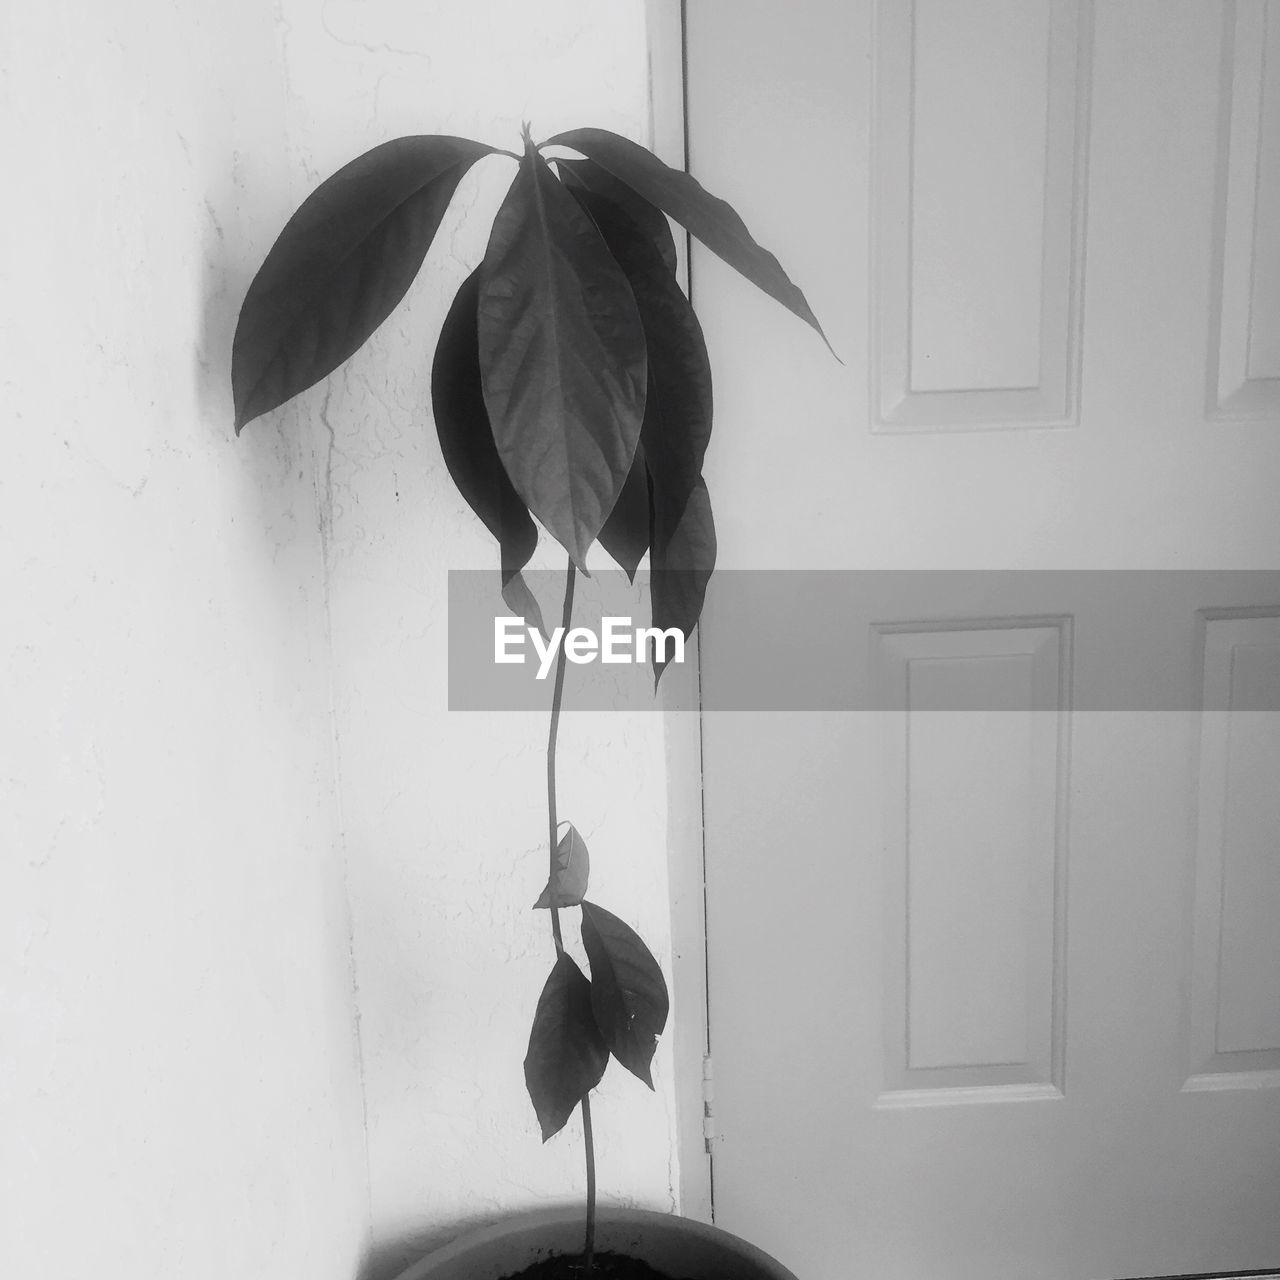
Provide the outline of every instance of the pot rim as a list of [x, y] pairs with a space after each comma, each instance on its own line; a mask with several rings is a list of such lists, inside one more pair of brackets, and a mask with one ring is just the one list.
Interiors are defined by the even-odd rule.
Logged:
[[[755, 1268], [772, 1280], [796, 1280], [793, 1274], [758, 1246], [717, 1226], [675, 1213], [651, 1209], [599, 1206], [597, 1213], [597, 1248], [626, 1250], [626, 1244], [609, 1238], [648, 1231], [668, 1240], [681, 1239]], [[486, 1253], [508, 1242], [515, 1248], [528, 1245], [532, 1237], [548, 1236], [541, 1252], [565, 1252], [562, 1243], [565, 1227], [581, 1231], [585, 1221], [585, 1207], [563, 1204], [548, 1208], [514, 1209], [496, 1222], [466, 1230], [453, 1240], [420, 1258], [399, 1275], [396, 1280], [429, 1280], [439, 1270], [474, 1253]]]

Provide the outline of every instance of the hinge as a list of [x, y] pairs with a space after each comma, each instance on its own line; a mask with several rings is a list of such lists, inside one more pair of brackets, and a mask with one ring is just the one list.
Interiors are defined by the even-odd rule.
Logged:
[[712, 1057], [708, 1054], [703, 1056], [702, 1065], [703, 1134], [705, 1154], [712, 1155], [712, 1144], [718, 1137], [713, 1109], [714, 1097], [714, 1089]]

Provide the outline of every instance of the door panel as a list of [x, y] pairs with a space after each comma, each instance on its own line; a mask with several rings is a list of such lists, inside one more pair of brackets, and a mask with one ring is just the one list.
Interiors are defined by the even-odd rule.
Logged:
[[1075, 1], [983, 0], [972, 5], [925, 0], [880, 7], [876, 28], [874, 190], [875, 201], [877, 425], [965, 428], [1002, 423], [1054, 425], [1075, 421], [1079, 378], [1080, 245], [1085, 188], [1083, 141], [1087, 129], [1088, 25]]
[[[703, 0], [688, 6], [690, 166], [709, 187], [731, 199], [804, 290], [845, 363], [695, 245], [691, 282], [717, 374], [717, 428], [707, 463], [725, 569], [880, 570], [848, 580], [840, 633], [825, 649], [867, 678], [865, 711], [706, 711], [704, 721], [709, 1012], [719, 1134], [713, 1157], [717, 1222], [770, 1248], [806, 1280], [843, 1276], [1076, 1280], [1280, 1266], [1280, 577], [1220, 570], [1280, 570], [1280, 169], [1280, 0], [880, 0]], [[741, 590], [724, 574], [709, 592], [700, 645], [706, 706], [731, 706], [745, 647]], [[783, 598], [753, 586], [750, 646], [812, 664]], [[970, 592], [952, 571], [1022, 571]]]

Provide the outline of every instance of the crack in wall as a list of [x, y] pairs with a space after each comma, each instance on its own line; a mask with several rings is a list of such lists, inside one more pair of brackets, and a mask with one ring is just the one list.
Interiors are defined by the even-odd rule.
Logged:
[[431, 55], [420, 49], [407, 48], [386, 42], [375, 43], [341, 35], [331, 25], [329, 15], [331, 4], [326, 2], [322, 7], [320, 15], [321, 24], [325, 32], [333, 42], [343, 47], [359, 49], [371, 54], [388, 54], [399, 57], [405, 57], [424, 62], [428, 67], [432, 66], [433, 60]]
[[313, 434], [309, 451], [321, 547], [321, 589], [326, 655], [326, 675], [331, 766], [336, 825], [336, 854], [339, 864], [343, 907], [347, 966], [350, 983], [351, 1015], [360, 1095], [362, 1140], [364, 1149], [366, 1204], [363, 1249], [366, 1259], [371, 1253], [374, 1231], [372, 1162], [370, 1158], [368, 1076], [362, 1021], [362, 998], [356, 950], [354, 911], [348, 868], [348, 834], [342, 781], [344, 774], [338, 716], [334, 655], [332, 589], [334, 562], [334, 462], [337, 451], [336, 429], [331, 417], [333, 378], [327, 379], [318, 417], [325, 434], [322, 466]]

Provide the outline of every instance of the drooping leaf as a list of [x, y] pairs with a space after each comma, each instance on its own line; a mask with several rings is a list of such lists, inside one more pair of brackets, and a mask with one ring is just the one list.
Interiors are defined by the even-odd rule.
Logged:
[[518, 494], [585, 572], [585, 554], [617, 501], [632, 463], [644, 408], [646, 369], [644, 335], [630, 288], [595, 227], [528, 140], [520, 169], [495, 219], [480, 275], [479, 338], [484, 395], [498, 452]]
[[[714, 567], [716, 545], [709, 496], [700, 473], [711, 433], [713, 411], [712, 378], [704, 337], [690, 303], [652, 245], [621, 207], [585, 190], [573, 192], [595, 221], [633, 288], [648, 344], [649, 382], [641, 444], [648, 472], [651, 568], [650, 589], [654, 627], [679, 629], [687, 644], [700, 615], [707, 584]], [[656, 684], [668, 663], [655, 646], [653, 657]]]
[[[649, 484], [643, 439], [653, 407], [655, 388], [655, 356], [660, 361], [674, 337], [662, 323], [655, 323], [654, 307], [642, 301], [645, 272], [655, 273], [664, 279], [656, 288], [660, 294], [668, 287], [676, 292], [687, 308], [688, 303], [656, 246], [634, 221], [629, 211], [582, 185], [567, 184], [571, 193], [596, 225], [612, 255], [627, 276], [637, 303], [648, 351], [648, 381], [644, 420], [633, 464], [622, 491], [599, 536], [603, 546], [633, 581], [636, 569], [650, 545]], [[591, 170], [616, 186], [621, 185], [593, 165]], [[648, 206], [666, 227], [665, 216]], [[633, 203], [644, 204], [637, 196]]]
[[463, 498], [499, 543], [503, 599], [511, 610], [545, 633], [540, 608], [520, 573], [534, 552], [538, 538], [536, 527], [505, 471], [497, 451], [483, 397], [477, 327], [479, 288], [478, 270], [464, 280], [446, 316], [433, 360], [431, 387], [435, 423], [445, 464]]
[[542, 991], [535, 1014], [524, 1066], [526, 1083], [545, 1142], [563, 1127], [576, 1106], [599, 1082], [608, 1063], [608, 1051], [594, 1018], [591, 1000], [591, 985], [570, 956], [561, 952]]
[[[672, 523], [654, 508], [654, 530], [651, 560], [650, 589], [653, 626], [662, 630], [677, 628], [684, 636], [687, 644], [701, 614], [707, 586], [714, 568], [716, 553], [716, 540], [709, 494], [704, 481], [699, 476], [679, 518]], [[652, 660], [655, 676], [655, 689], [671, 659], [661, 660], [655, 647]]]
[[[555, 903], [556, 908], [565, 908], [577, 905], [581, 902], [587, 890], [589, 877], [589, 856], [587, 846], [574, 826], [567, 822], [568, 830], [558, 841], [556, 854], [558, 882]], [[535, 905], [533, 909], [549, 909], [552, 904], [552, 888], [550, 880]]]
[[629, 581], [633, 581], [637, 567], [649, 547], [650, 535], [649, 522], [649, 485], [644, 451], [642, 426], [642, 440], [637, 445], [633, 463], [618, 499], [600, 531], [599, 540], [602, 546], [623, 569]]
[[523, 618], [528, 626], [536, 628], [545, 639], [549, 639], [549, 633], [543, 619], [539, 603], [528, 586], [522, 572], [516, 572], [502, 586], [501, 591], [502, 599], [514, 615]]
[[637, 933], [621, 920], [596, 904], [582, 901], [582, 936], [591, 969], [590, 997], [592, 1010], [605, 1043], [619, 1062], [652, 1089], [651, 1064], [657, 1040], [665, 1026], [669, 1010], [667, 986], [657, 962]]
[[611, 201], [620, 207], [624, 212], [660, 251], [664, 263], [669, 271], [676, 273], [678, 262], [675, 242], [666, 215], [658, 208], [593, 161], [560, 159], [556, 162], [567, 186], [572, 190], [586, 190]]
[[713, 411], [712, 374], [702, 329], [688, 299], [649, 239], [620, 206], [583, 189], [573, 194], [595, 221], [610, 250], [627, 276], [637, 303], [648, 349], [648, 384], [642, 438], [656, 515], [670, 528], [676, 527], [699, 476], [711, 433]]
[[465, 139], [438, 134], [398, 138], [371, 149], [339, 170], [312, 193], [289, 220], [251, 284], [241, 310], [233, 343], [232, 376], [236, 430], [318, 382], [356, 351], [397, 306], [418, 271], [455, 190], [468, 168], [493, 148]]
[[644, 199], [664, 211], [736, 270], [811, 326], [830, 344], [801, 291], [793, 284], [773, 254], [757, 243], [731, 205], [707, 192], [691, 175], [668, 166], [642, 146], [607, 130], [584, 128], [555, 135], [542, 145], [560, 145], [576, 150], [622, 181]]

